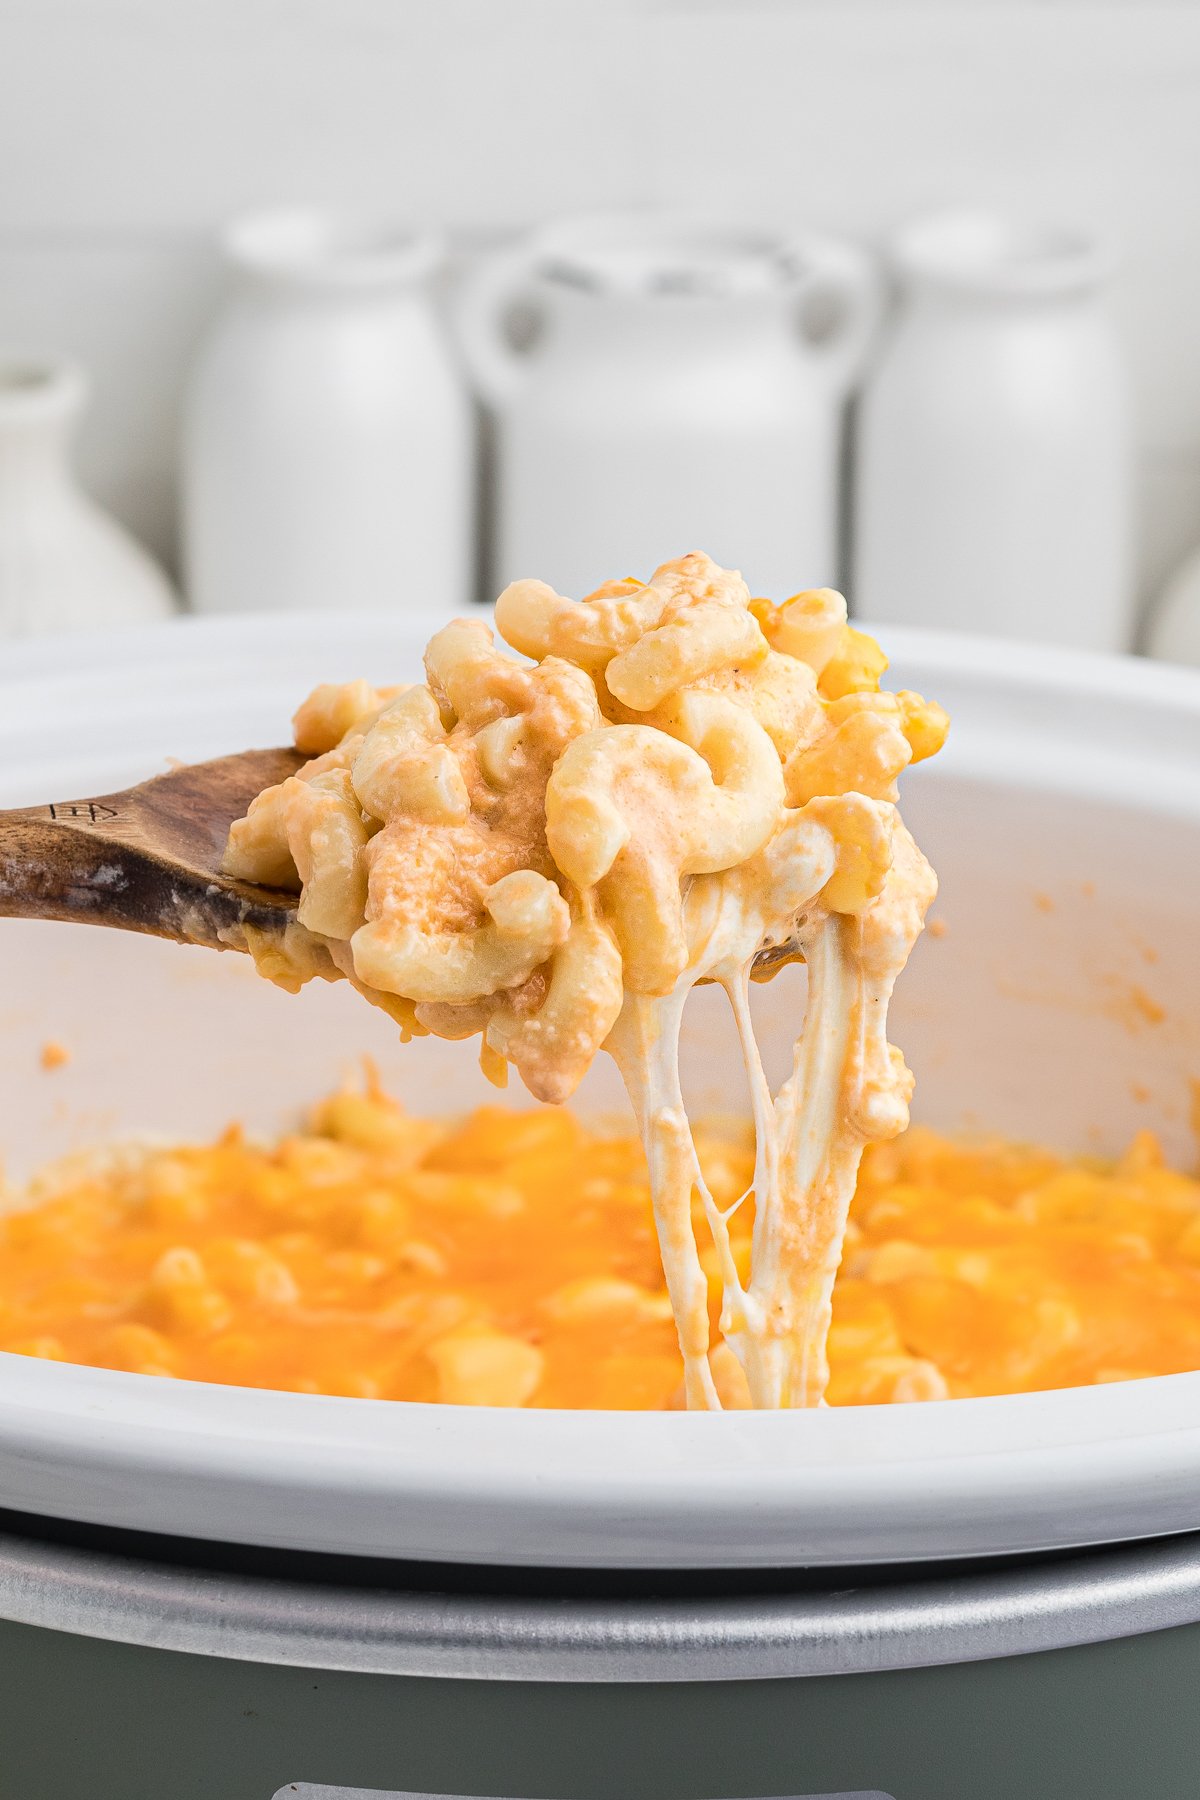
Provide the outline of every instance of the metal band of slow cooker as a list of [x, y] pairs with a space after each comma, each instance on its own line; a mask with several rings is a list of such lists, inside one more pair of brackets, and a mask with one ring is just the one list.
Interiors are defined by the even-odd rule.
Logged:
[[1200, 1534], [1158, 1539], [1057, 1559], [872, 1585], [871, 1571], [846, 1571], [846, 1585], [820, 1591], [609, 1599], [481, 1594], [348, 1586], [186, 1567], [0, 1532], [0, 1618], [75, 1634], [170, 1650], [319, 1669], [424, 1676], [549, 1681], [741, 1680], [878, 1671], [988, 1659], [1129, 1636], [1200, 1621]]

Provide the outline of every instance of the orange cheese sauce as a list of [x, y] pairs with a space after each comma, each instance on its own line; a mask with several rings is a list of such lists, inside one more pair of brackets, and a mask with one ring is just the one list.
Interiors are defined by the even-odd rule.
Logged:
[[[0, 1224], [0, 1349], [41, 1357], [221, 1383], [406, 1400], [580, 1408], [661, 1408], [681, 1404], [681, 1365], [656, 1242], [642, 1150], [635, 1139], [593, 1133], [566, 1111], [486, 1108], [455, 1124], [414, 1119], [374, 1088], [325, 1100], [302, 1132], [267, 1145], [233, 1129], [212, 1145], [113, 1153], [51, 1173]], [[1153, 1138], [1142, 1134], [1114, 1166], [999, 1143], [965, 1145], [916, 1128], [896, 1143], [867, 1150], [834, 1299], [830, 1402], [840, 1404], [1001, 1393], [1123, 1379], [1200, 1367], [1200, 1181], [1165, 1168]], [[751, 1180], [749, 1133], [700, 1131], [701, 1160], [716, 1199], [729, 1205]], [[714, 1367], [726, 1405], [740, 1402], [732, 1355], [719, 1346]], [[748, 1260], [752, 1201], [735, 1216], [735, 1254]], [[719, 1299], [715, 1265], [710, 1271], [714, 1327]]]

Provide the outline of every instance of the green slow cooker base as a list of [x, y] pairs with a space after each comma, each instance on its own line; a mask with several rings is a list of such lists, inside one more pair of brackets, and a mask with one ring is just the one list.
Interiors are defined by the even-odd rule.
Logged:
[[1195, 1800], [1200, 1788], [1200, 1626], [1189, 1626], [1076, 1648], [930, 1669], [786, 1680], [664, 1684], [542, 1684], [347, 1674], [244, 1662], [131, 1646], [0, 1621], [0, 1800], [268, 1800], [288, 1781], [545, 1800], [747, 1800], [753, 1796], [881, 1790], [899, 1800]]

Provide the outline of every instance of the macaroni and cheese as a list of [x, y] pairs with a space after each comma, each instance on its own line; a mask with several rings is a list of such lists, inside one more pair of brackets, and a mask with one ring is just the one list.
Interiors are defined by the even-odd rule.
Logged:
[[[157, 1375], [371, 1398], [540, 1407], [659, 1409], [683, 1403], [683, 1366], [659, 1259], [644, 1156], [637, 1139], [591, 1133], [566, 1108], [484, 1109], [459, 1122], [412, 1118], [372, 1085], [331, 1095], [301, 1131], [267, 1144], [231, 1130], [214, 1144], [115, 1150], [48, 1171], [0, 1223], [0, 1349]], [[1140, 1136], [1117, 1163], [1070, 1162], [1044, 1151], [992, 1142], [958, 1144], [916, 1127], [896, 1142], [870, 1146], [863, 1160], [833, 1300], [828, 1399], [838, 1405], [974, 1396], [1119, 1380], [1200, 1367], [1200, 1182], [1167, 1169], [1152, 1138]], [[696, 1153], [715, 1204], [728, 1210], [754, 1175], [751, 1134], [697, 1124]], [[713, 1249], [702, 1252], [715, 1382], [725, 1407], [749, 1404], [741, 1364], [720, 1338], [724, 1277]], [[732, 1255], [744, 1277], [752, 1261], [752, 1201], [730, 1219]]]
[[[909, 763], [939, 749], [946, 716], [916, 694], [879, 691], [886, 660], [873, 641], [848, 625], [841, 596], [821, 589], [775, 604], [752, 598], [740, 576], [696, 553], [573, 602], [536, 580], [514, 582], [496, 602], [497, 631], [528, 663], [501, 651], [484, 621], [454, 621], [428, 644], [425, 683], [399, 692], [355, 684], [317, 689], [296, 715], [296, 746], [312, 758], [295, 777], [261, 795], [229, 835], [227, 872], [300, 892], [297, 921], [283, 937], [251, 941], [261, 971], [292, 987], [316, 975], [344, 975], [410, 1032], [481, 1038], [484, 1069], [500, 1083], [512, 1063], [539, 1100], [565, 1101], [602, 1046], [619, 1062], [645, 1143], [658, 1237], [690, 1407], [722, 1406], [695, 1198], [710, 1238], [723, 1293], [718, 1330], [756, 1406], [815, 1405], [825, 1398], [830, 1301], [862, 1147], [905, 1127], [912, 1078], [885, 1036], [888, 1000], [935, 891], [934, 877], [896, 812], [896, 778]], [[686, 997], [698, 981], [717, 981], [729, 996], [749, 1079], [757, 1155], [744, 1191], [722, 1202], [706, 1179], [680, 1089], [677, 1044]], [[751, 1028], [748, 981], [797, 956], [807, 964], [808, 1001], [791, 1079], [771, 1095]], [[738, 1258], [736, 1219], [754, 1192], [751, 1252]]]

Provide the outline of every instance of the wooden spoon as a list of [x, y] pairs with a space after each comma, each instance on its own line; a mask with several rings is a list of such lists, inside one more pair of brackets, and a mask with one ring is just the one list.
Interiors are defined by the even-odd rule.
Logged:
[[[296, 750], [280, 748], [245, 752], [194, 765], [184, 765], [123, 792], [80, 801], [58, 802], [0, 813], [0, 916], [92, 923], [220, 949], [247, 950], [244, 927], [281, 932], [296, 916], [299, 894], [250, 884], [220, 872], [231, 822], [243, 816], [258, 793], [296, 773], [308, 758]], [[796, 945], [783, 945], [759, 953], [752, 973], [765, 980], [783, 963], [801, 956]]]
[[300, 896], [239, 881], [221, 873], [220, 865], [230, 827], [262, 790], [294, 774], [306, 759], [292, 748], [246, 752], [172, 770], [119, 794], [0, 812], [0, 916], [88, 922], [218, 948], [246, 949], [244, 926], [280, 931], [294, 916]]

